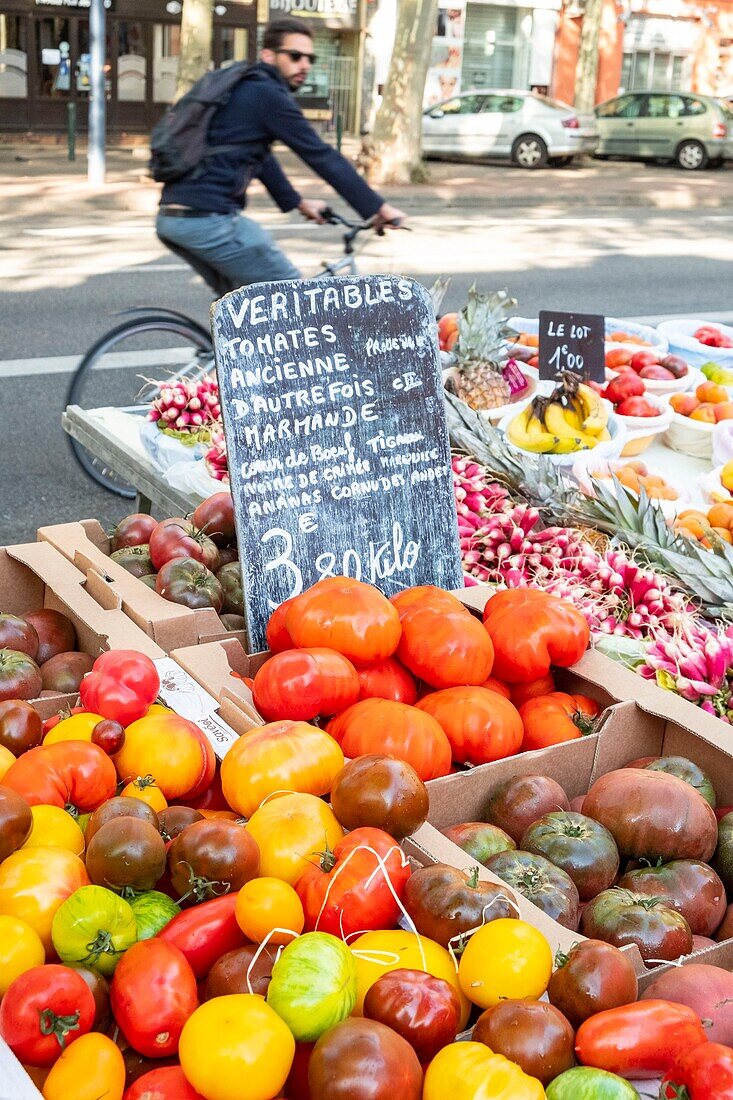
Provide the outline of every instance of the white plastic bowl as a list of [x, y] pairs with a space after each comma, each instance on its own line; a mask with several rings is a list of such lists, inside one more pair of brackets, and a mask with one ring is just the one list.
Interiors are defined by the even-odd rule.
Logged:
[[[610, 402], [603, 401], [609, 413], [608, 428], [611, 439], [606, 441], [599, 441], [596, 447], [584, 452], [571, 452], [567, 454], [544, 454], [543, 456], [559, 466], [572, 468], [581, 455], [608, 458], [618, 458], [626, 442], [626, 430], [620, 419], [614, 414]], [[507, 447], [516, 453], [521, 455], [534, 454], [514, 445], [509, 439], [506, 433], [512, 420], [525, 408], [529, 401], [525, 400], [517, 405], [501, 419], [497, 426], [504, 434]], [[553, 382], [541, 381], [537, 387], [537, 393], [548, 396], [555, 388]]]
[[[620, 319], [606, 317], [605, 322], [605, 352], [617, 348], [624, 348], [634, 351], [640, 351], [645, 350], [653, 352], [661, 357], [668, 352], [668, 339], [659, 330], [651, 327]], [[506, 324], [516, 331], [537, 335], [539, 331], [539, 318], [511, 317]], [[623, 331], [646, 341], [645, 344], [612, 341], [608, 338], [611, 333], [617, 331]]]
[[[706, 380], [697, 368], [690, 367], [686, 375], [679, 379], [674, 379], [667, 381], [663, 380], [641, 379], [644, 383], [646, 391], [648, 395], [662, 396], [685, 392], [697, 387], [700, 383]], [[610, 381], [621, 372], [606, 368], [606, 380]]]
[[733, 348], [715, 348], [702, 344], [692, 334], [704, 324], [713, 324], [724, 334], [733, 339], [733, 327], [717, 322], [706, 322], [699, 320], [690, 319], [661, 322], [656, 330], [669, 340], [670, 351], [683, 357], [698, 368], [708, 362], [714, 362], [727, 368], [733, 369]]
[[[663, 441], [666, 446], [675, 451], [689, 455], [695, 458], [712, 461], [712, 441], [715, 424], [705, 423], [677, 413], [672, 410], [672, 415], [669, 427], [663, 436]], [[662, 400], [669, 401], [669, 395]]]
[[[630, 459], [602, 460], [594, 460], [592, 455], [575, 464], [572, 471], [582, 491], [589, 496], [594, 496], [595, 472], [613, 472], [629, 464]], [[678, 496], [676, 500], [669, 500], [658, 498], [650, 498], [654, 507], [660, 508], [666, 519], [672, 519], [689, 505], [689, 498], [686, 492], [675, 485]], [[601, 478], [601, 482], [614, 497], [617, 495], [612, 478]], [[657, 469], [649, 469], [649, 473], [664, 477], [664, 473]]]
[[[475, 410], [495, 424], [507, 414], [524, 406], [528, 400], [536, 394], [539, 381], [539, 375], [537, 370], [518, 362], [517, 365], [527, 380], [528, 385], [526, 389], [517, 395], [509, 402], [501, 406], [489, 409], [483, 409]], [[458, 373], [455, 367], [451, 367], [442, 371], [443, 382]]]

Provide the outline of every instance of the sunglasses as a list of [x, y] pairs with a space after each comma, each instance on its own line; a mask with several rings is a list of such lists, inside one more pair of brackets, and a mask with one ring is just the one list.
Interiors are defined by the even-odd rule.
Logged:
[[301, 51], [288, 49], [278, 49], [274, 52], [284, 54], [286, 54], [295, 64], [305, 58], [313, 66], [316, 62], [318, 57], [314, 54], [306, 53]]

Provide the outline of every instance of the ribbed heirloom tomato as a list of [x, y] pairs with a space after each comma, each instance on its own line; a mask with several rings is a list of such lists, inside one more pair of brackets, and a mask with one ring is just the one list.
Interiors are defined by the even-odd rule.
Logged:
[[414, 707], [384, 699], [369, 698], [356, 703], [329, 722], [326, 730], [340, 744], [345, 756], [352, 758], [373, 753], [381, 753], [398, 757], [411, 765], [423, 781], [449, 774], [451, 763], [451, 746], [441, 726], [432, 716]]
[[257, 671], [254, 679], [253, 696], [256, 707], [266, 720], [310, 720], [319, 715], [334, 715], [356, 702], [359, 696], [359, 680], [356, 669], [346, 657], [331, 648], [289, 649], [274, 655]]
[[504, 758], [517, 752], [522, 744], [523, 730], [522, 719], [513, 704], [491, 689], [478, 686], [450, 688], [430, 694], [417, 703], [417, 707], [437, 720], [450, 742], [453, 758], [456, 762], [477, 765]]
[[529, 751], [576, 739], [593, 731], [595, 727], [594, 720], [600, 709], [596, 702], [583, 695], [572, 695], [560, 692], [554, 692], [547, 695], [536, 696], [523, 703], [519, 710], [520, 717], [524, 728], [524, 737], [522, 743], [522, 751]]
[[366, 663], [384, 659], [392, 655], [399, 644], [401, 633], [399, 615], [387, 599], [374, 587], [359, 581], [340, 576], [323, 579], [290, 601], [285, 616], [285, 628], [297, 647], [327, 647], [335, 650], [354, 662]]
[[556, 598], [538, 589], [522, 589], [503, 590], [490, 598], [484, 610], [483, 621], [494, 645], [493, 675], [511, 684], [537, 680], [549, 673], [551, 665], [567, 667], [576, 663], [588, 647], [590, 634], [586, 620], [570, 603]]
[[334, 848], [343, 835], [343, 831], [329, 806], [321, 799], [311, 794], [290, 793], [276, 795], [261, 805], [252, 816], [246, 826], [247, 831], [256, 841], [260, 851], [260, 876], [280, 878], [293, 886], [306, 865], [316, 859], [321, 852]]
[[72, 812], [90, 812], [115, 795], [116, 775], [113, 763], [103, 750], [90, 742], [69, 741], [31, 749], [16, 760], [4, 777], [3, 784], [22, 795], [30, 805], [50, 805], [68, 809]]
[[398, 650], [399, 659], [415, 676], [436, 688], [446, 688], [462, 685], [481, 685], [492, 672], [494, 653], [491, 640], [479, 621], [460, 605], [460, 610], [454, 610], [438, 601], [425, 600], [414, 603], [401, 613], [402, 635]]
[[205, 791], [212, 781], [216, 770], [216, 760], [210, 744], [194, 723], [176, 714], [171, 712], [149, 714], [126, 727], [123, 747], [114, 759], [119, 779], [129, 782], [140, 776], [151, 775], [167, 800], [193, 798]]

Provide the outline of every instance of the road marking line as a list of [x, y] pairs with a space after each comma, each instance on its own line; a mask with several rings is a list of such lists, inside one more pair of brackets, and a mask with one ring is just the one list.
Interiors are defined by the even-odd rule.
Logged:
[[[67, 373], [73, 372], [81, 362], [82, 355], [53, 356], [0, 361], [0, 378], [8, 378]], [[105, 369], [119, 369], [127, 367], [168, 366], [188, 361], [191, 357], [192, 351], [190, 347], [182, 347], [156, 350], [143, 350], [106, 354]]]

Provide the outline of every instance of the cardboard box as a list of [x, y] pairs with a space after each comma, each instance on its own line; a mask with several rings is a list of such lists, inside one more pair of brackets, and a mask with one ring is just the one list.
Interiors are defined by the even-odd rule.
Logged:
[[[48, 608], [59, 611], [72, 621], [76, 629], [78, 649], [95, 658], [109, 649], [135, 649], [155, 659], [164, 656], [163, 651], [118, 608], [105, 609], [91, 593], [89, 578], [47, 543], [31, 543], [0, 548], [0, 608], [3, 612], [21, 615], [33, 610]], [[74, 700], [76, 695], [60, 695], [39, 700], [38, 710], [46, 717]]]
[[256, 710], [251, 691], [242, 678], [251, 678], [270, 655], [265, 653], [252, 656], [247, 654], [241, 642], [236, 637], [230, 636], [223, 640], [177, 649], [171, 652], [171, 658], [191, 675], [205, 690], [222, 703], [226, 702], [239, 709], [251, 727], [265, 724], [264, 720]]
[[212, 608], [189, 609], [164, 599], [109, 557], [110, 540], [98, 521], [92, 519], [40, 528], [38, 532], [38, 539], [53, 546], [82, 572], [89, 576], [95, 595], [103, 606], [119, 608], [166, 653], [180, 647], [189, 646], [227, 636], [227, 630], [216, 612]]

